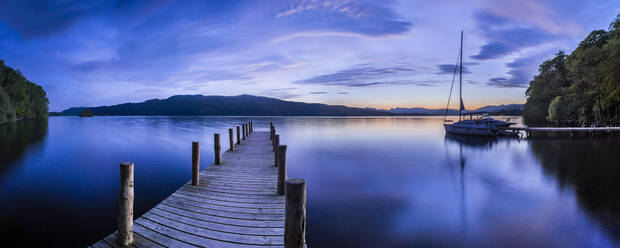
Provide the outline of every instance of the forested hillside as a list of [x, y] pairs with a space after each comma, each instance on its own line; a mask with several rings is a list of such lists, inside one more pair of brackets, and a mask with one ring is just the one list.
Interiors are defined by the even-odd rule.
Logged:
[[620, 14], [610, 25], [608, 30], [596, 30], [591, 32], [569, 56], [562, 51], [558, 52], [555, 57], [542, 63], [539, 68], [539, 74], [535, 76], [526, 92], [527, 100], [524, 111], [524, 120], [527, 124], [578, 125], [620, 125]]
[[43, 88], [29, 81], [19, 72], [7, 66], [0, 59], [0, 124], [11, 122], [22, 119], [37, 119], [47, 117], [48, 111], [48, 99]]
[[231, 96], [176, 95], [165, 99], [154, 99], [139, 103], [127, 103], [109, 106], [92, 107], [88, 108], [82, 107], [70, 108], [61, 112], [62, 115], [77, 115], [86, 109], [90, 110], [95, 115], [147, 115], [170, 116], [191, 116], [214, 115], [236, 115], [259, 116], [272, 116], [276, 115], [291, 116], [368, 116], [389, 115], [389, 113], [373, 110], [335, 105], [286, 101], [279, 99], [249, 95]]

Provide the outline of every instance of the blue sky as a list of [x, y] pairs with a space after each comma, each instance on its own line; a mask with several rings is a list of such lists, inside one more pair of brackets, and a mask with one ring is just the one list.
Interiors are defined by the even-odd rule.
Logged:
[[125, 102], [134, 102], [180, 94], [228, 95], [251, 94], [298, 101], [381, 108], [422, 106], [439, 108], [445, 106], [459, 47], [459, 33], [462, 28], [465, 33], [463, 98], [466, 106], [472, 108], [490, 104], [521, 103], [525, 101], [524, 92], [538, 65], [560, 49], [571, 51], [593, 29], [606, 29], [620, 11], [620, 0], [555, 0], [390, 1], [355, 1], [333, 0], [286, 1], [33, 1], [3, 1], [0, 10], [0, 59], [46, 89], [50, 100], [50, 109], [56, 111], [73, 106], [107, 105]]

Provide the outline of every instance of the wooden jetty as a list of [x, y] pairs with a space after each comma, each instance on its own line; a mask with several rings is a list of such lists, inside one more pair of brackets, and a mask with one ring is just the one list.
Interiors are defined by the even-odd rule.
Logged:
[[280, 247], [305, 247], [306, 185], [304, 179], [286, 179], [286, 146], [274, 143], [275, 127], [270, 123], [270, 132], [253, 132], [253, 122], [237, 126], [237, 143], [233, 144], [233, 128], [229, 129], [229, 149], [221, 155], [220, 134], [214, 134], [215, 163], [201, 171], [199, 163], [200, 149], [198, 142], [192, 144], [192, 165], [187, 167], [193, 171], [192, 179], [142, 216], [133, 221], [133, 163], [127, 162], [121, 164], [121, 180], [118, 230], [89, 247], [237, 247], [255, 248]]
[[593, 136], [597, 134], [605, 134], [611, 136], [616, 133], [620, 132], [620, 127], [505, 127], [500, 129], [508, 131], [517, 132], [525, 132], [527, 137], [531, 137], [534, 135], [540, 137], [552, 137], [552, 133], [563, 133], [568, 134], [569, 137], [582, 136]]

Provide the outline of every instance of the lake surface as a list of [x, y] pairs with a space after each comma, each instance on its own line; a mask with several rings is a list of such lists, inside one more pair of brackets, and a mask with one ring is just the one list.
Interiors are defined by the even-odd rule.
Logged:
[[288, 177], [303, 177], [308, 182], [307, 241], [313, 247], [610, 247], [620, 246], [620, 138], [574, 139], [480, 139], [446, 136], [439, 117], [380, 117], [328, 118], [304, 117], [50, 117], [48, 121], [29, 121], [0, 126], [0, 240], [27, 246], [81, 247], [97, 241], [115, 229], [117, 205], [119, 163], [127, 160], [135, 162], [135, 213], [140, 216], [191, 178], [191, 141], [201, 141], [203, 166], [212, 163], [212, 134], [217, 131], [227, 137], [227, 128], [252, 120], [256, 131], [268, 131], [268, 121], [273, 120], [281, 136], [281, 143], [287, 145]]

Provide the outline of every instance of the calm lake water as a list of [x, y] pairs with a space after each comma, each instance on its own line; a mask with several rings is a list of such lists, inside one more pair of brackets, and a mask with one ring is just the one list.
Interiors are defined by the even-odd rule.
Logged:
[[219, 132], [226, 137], [228, 128], [253, 119], [256, 131], [267, 131], [268, 121], [273, 120], [281, 136], [281, 144], [287, 144], [289, 177], [304, 177], [308, 182], [307, 241], [313, 247], [608, 247], [620, 246], [620, 138], [574, 139], [476, 139], [460, 137], [446, 137], [439, 117], [376, 117], [362, 118], [268, 117], [52, 117], [47, 121], [32, 121], [0, 126], [0, 240], [27, 246], [81, 247], [93, 243], [113, 231], [116, 224], [119, 161], [135, 161], [135, 206], [138, 217], [191, 178], [191, 141], [201, 141], [203, 149], [201, 156], [203, 166], [212, 163], [212, 133]]

